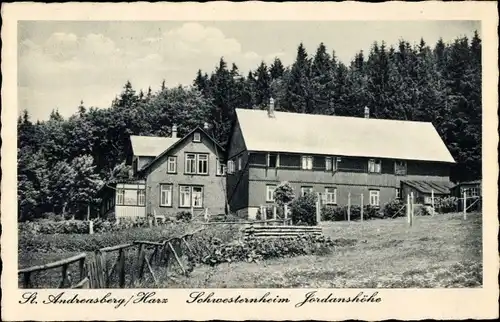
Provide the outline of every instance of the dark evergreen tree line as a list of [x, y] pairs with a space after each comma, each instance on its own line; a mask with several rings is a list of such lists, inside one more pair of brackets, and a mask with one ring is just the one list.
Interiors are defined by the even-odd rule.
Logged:
[[357, 52], [348, 66], [338, 60], [334, 52], [321, 43], [311, 57], [301, 43], [298, 47], [296, 58], [292, 66], [284, 66], [278, 57], [269, 65], [262, 62], [246, 75], [242, 75], [234, 63], [230, 67], [222, 57], [211, 74], [199, 70], [191, 87], [166, 88], [164, 81], [157, 93], [150, 90], [136, 92], [131, 83], [127, 83], [108, 109], [86, 108], [83, 101], [73, 116], [65, 120], [55, 109], [47, 121], [32, 123], [26, 110], [18, 121], [18, 184], [19, 218], [24, 219], [39, 216], [45, 212], [68, 212], [83, 216], [88, 206], [98, 204], [96, 192], [110, 178], [119, 175], [130, 147], [129, 135], [170, 135], [171, 126], [177, 123], [181, 137], [196, 126], [209, 122], [215, 138], [223, 145], [227, 144], [231, 123], [235, 118], [234, 108], [248, 108], [265, 109], [271, 96], [276, 100], [276, 110], [293, 112], [362, 117], [364, 106], [370, 107], [371, 117], [432, 122], [457, 162], [452, 171], [452, 180], [461, 181], [479, 178], [481, 173], [481, 40], [476, 32], [472, 39], [461, 37], [448, 44], [440, 40], [432, 47], [423, 40], [413, 45], [402, 39], [396, 47], [389, 47], [383, 42], [374, 42], [369, 53]]

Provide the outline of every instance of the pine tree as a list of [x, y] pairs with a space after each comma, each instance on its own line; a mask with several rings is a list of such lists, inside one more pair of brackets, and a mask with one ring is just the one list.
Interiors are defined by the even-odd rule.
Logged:
[[285, 69], [280, 59], [276, 57], [271, 65], [269, 69], [271, 80], [275, 80], [280, 78], [282, 77], [285, 70]]
[[287, 111], [306, 113], [312, 112], [314, 107], [312, 95], [312, 88], [310, 78], [311, 65], [306, 51], [302, 43], [298, 46], [296, 59], [291, 68], [289, 77], [288, 77], [286, 86], [287, 86], [285, 101], [282, 106]]
[[269, 100], [271, 96], [271, 90], [270, 85], [271, 79], [266, 65], [263, 60], [255, 72], [256, 79], [255, 80], [255, 103], [259, 108], [264, 109], [268, 104]]

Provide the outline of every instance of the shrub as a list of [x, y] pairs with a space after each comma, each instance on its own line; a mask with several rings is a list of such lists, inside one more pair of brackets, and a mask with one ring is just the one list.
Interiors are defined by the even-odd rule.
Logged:
[[50, 221], [54, 221], [56, 222], [64, 220], [64, 219], [63, 215], [59, 214], [56, 214], [51, 212], [49, 213], [44, 213], [42, 216], [42, 218]]
[[449, 197], [439, 197], [435, 199], [435, 206], [436, 210], [442, 213], [446, 213], [453, 212], [457, 211], [458, 207], [458, 198], [456, 197], [451, 196]]
[[406, 216], [406, 204], [400, 200], [398, 199], [394, 199], [388, 203], [384, 206], [383, 211], [384, 218], [402, 217]]
[[316, 195], [312, 193], [308, 193], [295, 199], [294, 199], [290, 205], [291, 215], [293, 223], [297, 225], [307, 225], [312, 226], [317, 224], [316, 215]]
[[178, 212], [175, 217], [178, 220], [184, 222], [189, 222], [192, 218], [192, 214], [190, 212], [186, 211], [180, 211], [182, 212]]
[[295, 198], [295, 194], [293, 190], [293, 188], [289, 182], [284, 181], [279, 184], [274, 191], [274, 199], [278, 205], [282, 206], [282, 205], [290, 203]]
[[323, 221], [338, 221], [345, 220], [343, 219], [347, 217], [346, 216], [345, 212], [346, 208], [338, 206], [326, 205], [321, 209], [321, 216]]
[[218, 264], [226, 262], [245, 261], [249, 262], [274, 258], [284, 258], [303, 255], [325, 255], [331, 253], [335, 246], [352, 245], [352, 240], [347, 243], [343, 241], [336, 241], [324, 236], [303, 235], [299, 237], [283, 238], [275, 238], [267, 240], [265, 243], [257, 239], [251, 238], [246, 240], [224, 244], [218, 242], [210, 245], [210, 250], [209, 255], [203, 258], [201, 262], [214, 266]]

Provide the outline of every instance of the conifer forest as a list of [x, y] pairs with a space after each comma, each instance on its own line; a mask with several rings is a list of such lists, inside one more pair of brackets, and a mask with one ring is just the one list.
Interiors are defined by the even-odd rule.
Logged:
[[263, 62], [248, 73], [241, 73], [236, 62], [230, 64], [222, 56], [211, 71], [199, 70], [189, 86], [169, 88], [164, 84], [152, 84], [148, 89], [136, 89], [130, 81], [108, 106], [86, 106], [82, 101], [70, 118], [64, 118], [55, 108], [47, 120], [39, 121], [32, 119], [26, 110], [20, 113], [17, 125], [18, 137], [18, 221], [30, 220], [48, 212], [57, 213], [70, 212], [79, 217], [85, 216], [89, 203], [93, 212], [99, 201], [97, 192], [105, 182], [128, 174], [125, 158], [130, 152], [129, 135], [169, 136], [172, 125], [177, 124], [180, 138], [194, 128], [208, 122], [213, 135], [222, 145], [226, 145], [236, 108], [264, 109], [272, 96], [276, 101], [276, 110], [303, 113], [363, 117], [364, 106], [370, 107], [370, 117], [377, 118], [432, 122], [457, 163], [452, 167], [451, 180], [457, 182], [481, 178], [481, 123], [482, 117], [481, 94], [481, 40], [477, 31], [472, 38], [463, 37], [446, 44], [441, 40], [434, 44], [427, 44], [423, 38], [419, 43], [412, 44], [402, 39], [394, 47], [375, 41], [368, 52], [359, 51], [347, 65], [337, 60], [334, 49], [320, 43], [315, 52], [308, 53], [302, 44], [298, 45], [294, 62], [286, 67], [278, 57], [269, 65]]

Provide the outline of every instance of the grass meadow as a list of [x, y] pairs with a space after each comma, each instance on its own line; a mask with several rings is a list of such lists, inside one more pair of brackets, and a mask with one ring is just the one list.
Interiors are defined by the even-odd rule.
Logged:
[[[415, 218], [413, 226], [409, 227], [405, 218], [368, 220], [363, 222], [325, 222], [321, 224], [325, 235], [335, 239], [348, 239], [356, 241], [353, 245], [337, 246], [320, 255], [310, 255], [266, 260], [255, 263], [242, 262], [224, 263], [212, 267], [207, 265], [197, 265], [188, 277], [183, 276], [175, 269], [155, 266], [154, 270], [159, 285], [154, 284], [150, 275], [146, 272], [145, 279], [140, 283], [135, 282], [131, 287], [190, 288], [400, 288], [445, 288], [478, 287], [482, 286], [482, 222], [481, 213], [470, 213], [465, 221], [460, 213], [452, 213]], [[74, 238], [70, 235], [57, 238], [59, 245], [52, 247], [49, 251], [32, 247], [25, 249], [21, 247], [25, 242], [20, 240], [19, 259], [19, 266], [23, 267], [46, 263], [80, 253], [73, 248], [69, 250], [64, 248], [64, 238]], [[56, 287], [60, 274], [59, 268], [39, 274], [36, 278], [35, 287]], [[236, 236], [237, 227], [224, 225], [214, 229], [234, 230], [225, 236]], [[82, 235], [77, 238], [107, 238], [86, 235]], [[39, 235], [39, 239], [56, 237]], [[130, 261], [136, 252], [131, 251]], [[121, 243], [130, 242], [124, 239]]]

